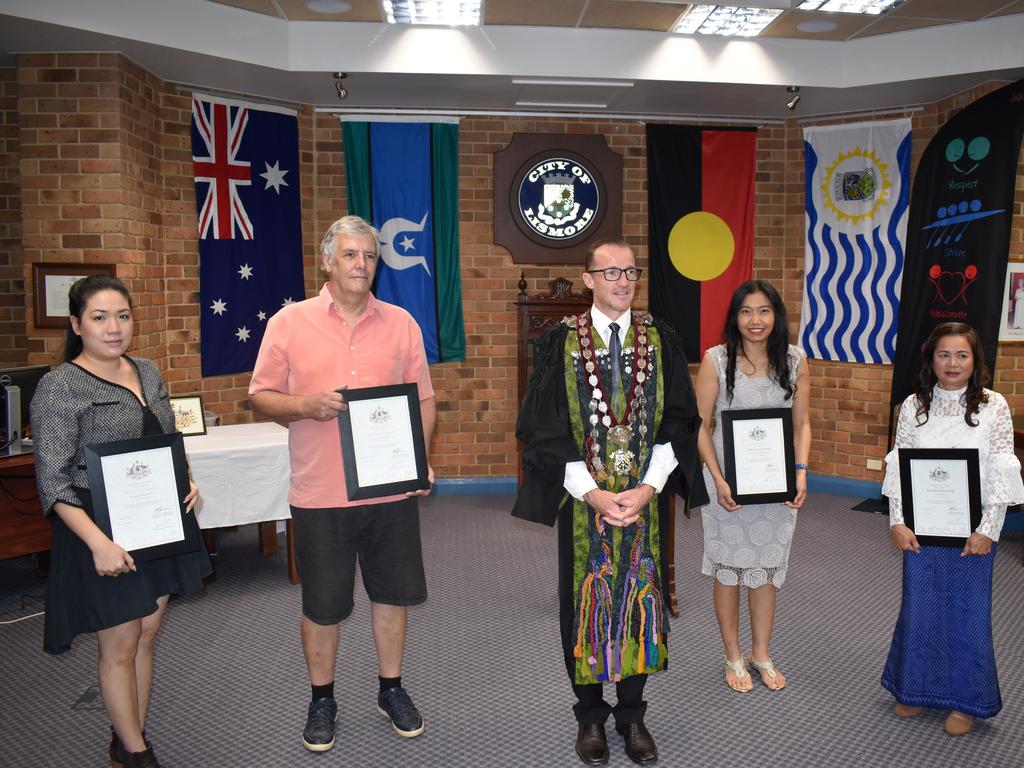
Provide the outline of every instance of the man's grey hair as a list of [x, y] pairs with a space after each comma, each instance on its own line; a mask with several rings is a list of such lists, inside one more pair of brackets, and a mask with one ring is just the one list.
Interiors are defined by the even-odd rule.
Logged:
[[349, 215], [336, 220], [328, 229], [323, 238], [321, 245], [321, 253], [323, 258], [327, 263], [331, 262], [334, 255], [334, 243], [339, 236], [360, 237], [368, 237], [373, 240], [375, 256], [380, 256], [380, 236], [378, 230], [359, 216]]

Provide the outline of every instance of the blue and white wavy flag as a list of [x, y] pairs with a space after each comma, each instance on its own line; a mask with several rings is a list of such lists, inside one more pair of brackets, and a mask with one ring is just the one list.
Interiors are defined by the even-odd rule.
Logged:
[[802, 347], [811, 358], [864, 363], [891, 363], [894, 357], [909, 204], [911, 120], [900, 120], [805, 128], [806, 178], [805, 207], [807, 226], [804, 291], [799, 339]]

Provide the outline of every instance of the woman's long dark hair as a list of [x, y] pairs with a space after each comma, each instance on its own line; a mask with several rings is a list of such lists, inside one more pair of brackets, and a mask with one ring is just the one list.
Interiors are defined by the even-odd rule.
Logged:
[[983, 388], [991, 381], [991, 375], [986, 363], [982, 346], [977, 332], [968, 324], [956, 322], [948, 322], [936, 326], [922, 347], [921, 358], [921, 367], [916, 380], [917, 411], [915, 415], [919, 426], [927, 422], [934, 388], [938, 380], [934, 372], [934, 355], [938, 342], [944, 337], [957, 335], [963, 336], [968, 340], [973, 359], [973, 369], [963, 398], [966, 405], [965, 422], [972, 427], [978, 424], [972, 417], [979, 412], [980, 404], [988, 402], [988, 397]]
[[774, 326], [767, 340], [768, 357], [770, 370], [786, 393], [785, 399], [791, 399], [794, 393], [794, 387], [790, 380], [790, 371], [788, 357], [788, 330], [785, 306], [776, 290], [769, 282], [761, 280], [750, 280], [739, 286], [733, 294], [728, 311], [725, 328], [727, 352], [726, 381], [726, 389], [730, 403], [733, 397], [737, 355], [742, 346], [742, 337], [739, 330], [738, 314], [746, 297], [759, 291], [768, 298], [774, 313]]
[[100, 274], [87, 276], [76, 281], [69, 290], [69, 318], [67, 322], [64, 356], [64, 362], [72, 360], [82, 353], [83, 346], [81, 337], [75, 333], [71, 323], [70, 316], [74, 317], [81, 323], [89, 298], [100, 291], [111, 290], [119, 292], [127, 301], [131, 308], [131, 296], [126, 286], [117, 278], [113, 276]]

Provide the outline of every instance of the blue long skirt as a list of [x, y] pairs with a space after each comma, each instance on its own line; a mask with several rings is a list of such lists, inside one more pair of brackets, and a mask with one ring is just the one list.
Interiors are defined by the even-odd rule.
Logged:
[[961, 557], [959, 547], [922, 546], [920, 553], [905, 552], [903, 559], [903, 584], [901, 608], [881, 683], [901, 704], [959, 711], [981, 718], [989, 718], [1002, 708], [993, 647], [991, 620], [991, 599], [993, 568], [996, 546], [989, 555]]

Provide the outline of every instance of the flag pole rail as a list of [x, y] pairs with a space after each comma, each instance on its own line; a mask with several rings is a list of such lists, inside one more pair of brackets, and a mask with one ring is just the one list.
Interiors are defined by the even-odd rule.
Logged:
[[569, 118], [668, 123], [682, 122], [706, 124], [721, 124], [753, 127], [785, 125], [787, 120], [756, 117], [725, 117], [694, 115], [663, 115], [597, 112], [593, 113], [570, 111], [559, 112], [523, 110], [459, 110], [437, 109], [371, 109], [327, 107], [314, 107], [316, 113], [335, 114], [343, 119], [372, 121], [392, 120], [411, 117], [430, 118], [457, 118], [488, 117]]
[[924, 106], [919, 105], [900, 107], [886, 108], [856, 112], [844, 112], [824, 113], [802, 118], [797, 121], [800, 126], [809, 125], [821, 121], [840, 119], [887, 116], [892, 117], [904, 117], [924, 110]]
[[284, 107], [300, 112], [308, 105], [301, 102], [289, 101], [275, 98], [260, 96], [239, 91], [206, 87], [201, 85], [178, 82], [172, 82], [175, 92], [181, 95], [190, 95], [194, 92], [235, 99], [241, 99], [256, 103]]

